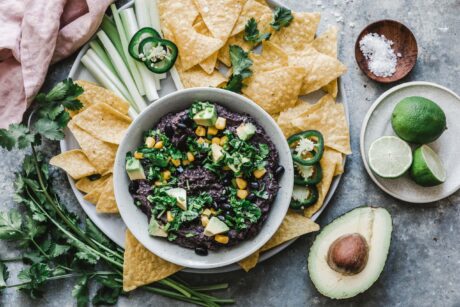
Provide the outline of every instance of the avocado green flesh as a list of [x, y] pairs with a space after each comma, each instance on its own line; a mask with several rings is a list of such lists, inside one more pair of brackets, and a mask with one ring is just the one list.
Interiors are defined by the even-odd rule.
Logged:
[[[355, 209], [333, 221], [332, 223], [326, 226], [316, 238], [310, 251], [308, 259], [308, 268], [311, 280], [319, 292], [328, 297], [336, 299], [341, 299], [350, 298], [365, 291], [373, 285], [380, 275], [384, 268], [390, 245], [392, 229], [392, 222], [390, 214], [383, 208], [364, 207]], [[359, 273], [355, 275], [346, 276], [330, 268], [327, 262], [327, 257], [330, 245], [337, 239], [345, 234], [360, 233], [366, 240], [369, 247], [369, 257], [365, 268]]]
[[131, 158], [126, 161], [126, 170], [130, 180], [135, 180], [146, 179], [143, 167], [139, 160], [138, 160], [134, 158]]
[[193, 119], [197, 125], [208, 126], [213, 126], [215, 123], [217, 119], [217, 112], [215, 107], [213, 106], [214, 107], [209, 107], [201, 111], [194, 116]]

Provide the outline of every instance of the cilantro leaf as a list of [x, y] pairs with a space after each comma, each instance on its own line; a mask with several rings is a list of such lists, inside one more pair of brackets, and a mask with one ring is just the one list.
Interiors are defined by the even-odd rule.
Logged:
[[9, 277], [9, 272], [7, 266], [2, 262], [0, 262], [0, 289], [4, 288], [6, 286], [6, 282]]
[[84, 275], [79, 278], [77, 282], [74, 286], [72, 291], [72, 295], [77, 301], [77, 306], [80, 307], [86, 307], [89, 301], [88, 286], [88, 275]]
[[23, 285], [18, 289], [27, 293], [30, 297], [34, 299], [42, 297], [43, 292], [40, 288], [45, 281], [50, 277], [53, 276], [53, 271], [47, 264], [43, 263], [35, 263], [31, 267], [22, 269], [18, 275], [19, 280], [27, 283]]
[[239, 93], [242, 89], [243, 85], [242, 81], [252, 75], [252, 71], [250, 69], [253, 63], [251, 59], [250, 60], [248, 56], [248, 52], [245, 52], [240, 46], [236, 45], [230, 45], [230, 57], [233, 69], [233, 73], [230, 79], [225, 88], [225, 89]]
[[271, 34], [272, 33], [268, 33], [260, 34], [256, 20], [254, 18], [250, 18], [252, 19], [249, 19], [245, 26], [245, 30], [244, 39], [246, 41], [252, 42], [257, 44], [264, 40], [268, 40], [270, 38]]
[[20, 150], [30, 145], [34, 140], [34, 136], [27, 127], [21, 124], [11, 124], [7, 129], [0, 129], [0, 147], [7, 148], [5, 149], [10, 150], [17, 146]]
[[45, 118], [40, 118], [34, 125], [35, 130], [43, 136], [51, 140], [60, 140], [64, 138], [64, 134], [61, 127], [55, 122]]
[[55, 258], [56, 258], [65, 254], [70, 250], [70, 246], [68, 245], [59, 244], [55, 243], [52, 243], [47, 251], [50, 257]]
[[110, 288], [112, 287], [103, 286], [97, 290], [96, 294], [93, 298], [92, 300], [92, 304], [97, 306], [100, 305], [113, 305], [117, 302], [119, 297], [122, 293], [121, 287], [117, 288]]
[[0, 239], [5, 240], [12, 240], [21, 238], [23, 235], [21, 231], [22, 220], [19, 212], [15, 210], [11, 210], [9, 213], [3, 212], [0, 213]]
[[279, 31], [282, 27], [286, 27], [289, 26], [293, 19], [292, 13], [291, 10], [281, 7], [277, 7], [274, 13], [273, 20], [270, 25], [273, 26], [271, 27], [277, 31]]

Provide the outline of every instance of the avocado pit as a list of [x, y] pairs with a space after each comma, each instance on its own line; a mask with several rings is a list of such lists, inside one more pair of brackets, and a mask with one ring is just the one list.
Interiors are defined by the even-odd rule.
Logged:
[[336, 239], [329, 248], [327, 258], [327, 263], [331, 269], [344, 275], [355, 275], [361, 272], [365, 267], [368, 261], [369, 249], [366, 239], [360, 234], [355, 233], [344, 235]]

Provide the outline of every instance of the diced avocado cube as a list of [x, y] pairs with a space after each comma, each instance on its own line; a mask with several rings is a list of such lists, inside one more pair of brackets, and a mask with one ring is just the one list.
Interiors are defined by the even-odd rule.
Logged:
[[148, 227], [148, 231], [151, 236], [166, 237], [168, 236], [167, 232], [163, 229], [161, 225], [152, 217], [150, 220], [149, 226]]
[[204, 109], [196, 114], [193, 118], [193, 119], [197, 125], [205, 126], [210, 127], [208, 126], [212, 126], [216, 123], [217, 117], [217, 112], [215, 106], [209, 106]]
[[242, 123], [236, 130], [237, 134], [240, 139], [244, 141], [248, 140], [254, 135], [256, 131], [256, 127], [251, 123]]
[[126, 164], [126, 170], [130, 180], [135, 180], [146, 179], [146, 178], [143, 167], [140, 161], [140, 160], [133, 158], [135, 157], [131, 157], [127, 159]]
[[223, 222], [216, 217], [212, 217], [206, 227], [204, 231], [204, 235], [209, 236], [213, 236], [218, 234], [225, 233], [229, 231], [229, 227]]
[[173, 188], [166, 191], [166, 193], [170, 196], [175, 198], [177, 206], [183, 210], [187, 210], [187, 194], [185, 189], [181, 188]]
[[216, 163], [220, 161], [224, 156], [223, 149], [220, 145], [214, 143], [212, 144], [211, 145], [211, 150], [213, 162]]

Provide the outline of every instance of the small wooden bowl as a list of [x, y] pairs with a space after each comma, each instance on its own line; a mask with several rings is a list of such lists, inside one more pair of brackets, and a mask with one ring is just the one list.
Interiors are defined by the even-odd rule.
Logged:
[[[371, 79], [382, 83], [390, 83], [403, 79], [413, 68], [417, 62], [418, 49], [416, 40], [412, 32], [402, 23], [392, 20], [381, 20], [371, 24], [364, 28], [357, 38], [355, 46], [355, 57], [358, 65], [363, 72]], [[396, 54], [400, 53], [402, 57], [397, 57], [396, 71], [392, 76], [386, 77], [380, 77], [373, 74], [368, 67], [368, 62], [362, 53], [360, 49], [359, 43], [362, 38], [369, 33], [375, 33], [382, 35], [393, 42], [392, 48]]]

